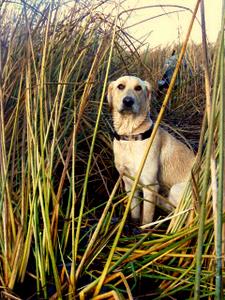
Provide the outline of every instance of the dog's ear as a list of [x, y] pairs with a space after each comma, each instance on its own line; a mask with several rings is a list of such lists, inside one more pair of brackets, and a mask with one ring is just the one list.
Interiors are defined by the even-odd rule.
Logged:
[[152, 89], [151, 85], [148, 81], [144, 81], [144, 82], [146, 89], [147, 98], [150, 100], [151, 98], [151, 93]]
[[110, 82], [110, 84], [108, 86], [107, 94], [107, 98], [109, 106], [109, 109], [112, 110], [112, 91], [114, 82]]

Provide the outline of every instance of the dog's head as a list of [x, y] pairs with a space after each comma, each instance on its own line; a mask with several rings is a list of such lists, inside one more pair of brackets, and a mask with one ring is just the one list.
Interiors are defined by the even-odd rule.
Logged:
[[122, 114], [132, 114], [137, 115], [149, 110], [150, 105], [151, 91], [151, 87], [149, 83], [138, 78], [133, 76], [124, 76], [119, 78], [115, 81], [111, 82], [108, 87], [108, 92], [107, 99], [108, 97], [109, 106], [112, 111], [116, 111]]

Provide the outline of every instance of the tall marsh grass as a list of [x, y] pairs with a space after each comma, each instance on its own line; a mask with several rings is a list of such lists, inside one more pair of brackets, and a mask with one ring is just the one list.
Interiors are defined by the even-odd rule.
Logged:
[[[0, 159], [0, 270], [1, 298], [12, 299], [44, 298], [49, 299], [134, 299], [193, 298], [220, 299], [224, 293], [224, 229], [225, 217], [223, 212], [224, 132], [224, 34], [222, 29], [217, 44], [209, 48], [210, 56], [208, 70], [210, 78], [209, 107], [206, 102], [203, 54], [200, 46], [188, 45], [188, 35], [184, 46], [177, 46], [177, 52], [182, 48], [181, 56], [188, 53], [193, 75], [187, 82], [183, 82], [178, 89], [173, 90], [174, 78], [164, 99], [153, 98], [152, 111], [155, 120], [159, 112], [156, 126], [160, 123], [179, 138], [191, 144], [197, 152], [196, 162], [182, 202], [170, 218], [159, 217], [159, 221], [143, 231], [129, 223], [128, 215], [130, 198], [126, 196], [121, 188], [122, 183], [113, 166], [110, 131], [111, 123], [105, 98], [108, 81], [123, 74], [134, 74], [150, 80], [154, 86], [160, 77], [163, 59], [170, 50], [160, 50], [140, 54], [131, 38], [123, 29], [119, 18], [99, 13], [98, 9], [105, 1], [87, 5], [76, 4], [65, 12], [58, 3], [39, 2], [36, 6], [23, 2], [15, 8], [7, 1], [2, 1], [0, 8]], [[133, 189], [139, 184], [136, 176]], [[224, 13], [221, 27], [224, 28]], [[203, 61], [203, 68], [198, 64]]]

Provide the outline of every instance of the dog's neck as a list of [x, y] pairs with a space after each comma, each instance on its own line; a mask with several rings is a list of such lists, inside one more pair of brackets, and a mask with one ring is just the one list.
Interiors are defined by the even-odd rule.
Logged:
[[115, 130], [118, 135], [133, 135], [140, 134], [146, 131], [152, 126], [153, 122], [150, 117], [150, 112], [145, 115], [141, 115], [125, 114], [121, 117], [121, 113], [117, 112], [113, 112], [113, 120], [114, 128]]

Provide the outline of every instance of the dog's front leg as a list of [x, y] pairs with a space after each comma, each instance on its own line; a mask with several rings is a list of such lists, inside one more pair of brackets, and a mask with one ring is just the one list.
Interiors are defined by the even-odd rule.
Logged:
[[[139, 193], [139, 191], [135, 191], [133, 198], [131, 202], [131, 218], [133, 222], [138, 223], [140, 222], [140, 200], [138, 199]], [[133, 184], [133, 181], [127, 178], [128, 177], [123, 177], [124, 185], [125, 185], [125, 189], [128, 195], [129, 195], [130, 192]]]
[[143, 188], [144, 203], [143, 204], [143, 211], [142, 224], [144, 225], [152, 222], [155, 210], [156, 201], [156, 197], [158, 197], [154, 194], [157, 193], [159, 188], [158, 184], [155, 184], [150, 187], [152, 191], [146, 188]]

